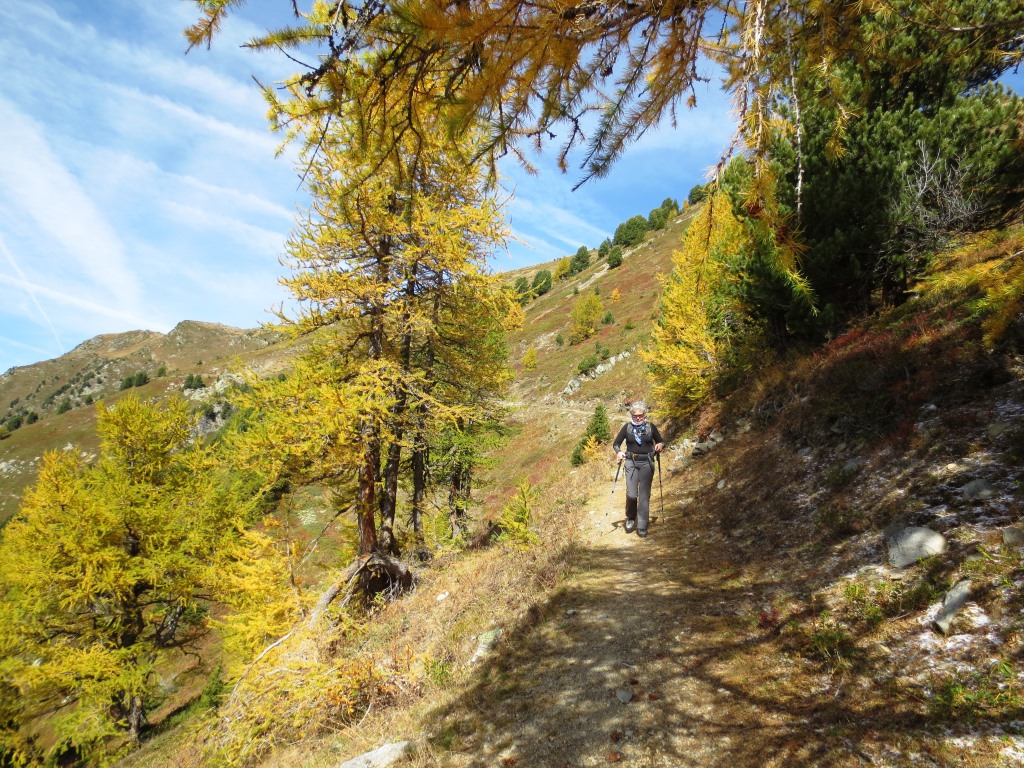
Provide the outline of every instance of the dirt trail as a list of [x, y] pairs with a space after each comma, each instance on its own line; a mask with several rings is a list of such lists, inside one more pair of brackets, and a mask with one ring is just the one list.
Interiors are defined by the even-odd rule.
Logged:
[[610, 482], [595, 486], [583, 520], [581, 568], [519, 628], [513, 630], [463, 695], [435, 714], [431, 730], [449, 749], [438, 764], [460, 766], [536, 766], [558, 768], [620, 763], [638, 766], [765, 766], [864, 764], [853, 743], [841, 739], [809, 740], [810, 704], [828, 721], [849, 719], [847, 712], [823, 710], [821, 698], [788, 690], [786, 666], [802, 664], [765, 651], [778, 634], [758, 620], [778, 586], [769, 580], [740, 579], [722, 555], [722, 543], [706, 521], [695, 519], [693, 503], [665, 484], [664, 515], [659, 515], [657, 484], [653, 493], [651, 534], [645, 540], [623, 532], [624, 489], [621, 480], [610, 500]]

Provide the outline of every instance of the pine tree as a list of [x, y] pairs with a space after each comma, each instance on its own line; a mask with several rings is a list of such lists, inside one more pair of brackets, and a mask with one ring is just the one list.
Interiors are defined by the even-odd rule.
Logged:
[[681, 249], [673, 254], [673, 270], [665, 281], [660, 322], [653, 329], [653, 347], [640, 353], [649, 366], [656, 396], [678, 415], [687, 416], [700, 406], [710, 391], [728, 340], [722, 338], [726, 316], [736, 310], [721, 298], [729, 294], [722, 287], [730, 280], [728, 266], [731, 255], [750, 247], [744, 225], [734, 216], [731, 202], [727, 194], [720, 192], [707, 201], [688, 230]]
[[146, 725], [145, 702], [157, 695], [159, 678], [155, 670], [172, 655], [190, 650], [206, 631], [209, 604], [236, 549], [236, 533], [250, 514], [255, 497], [245, 495], [217, 465], [210, 449], [190, 440], [188, 406], [180, 400], [153, 407], [128, 394], [112, 408], [99, 405], [100, 460], [88, 467], [76, 451], [56, 451], [44, 455], [36, 485], [27, 491], [18, 514], [7, 527], [0, 551], [0, 589], [4, 596], [0, 622], [0, 651], [3, 679], [18, 691], [23, 709], [18, 719], [30, 731], [42, 714], [56, 738], [56, 750], [74, 750], [90, 761], [103, 762], [106, 740], [123, 733], [134, 744]]
[[[303, 481], [318, 480], [334, 487], [341, 512], [352, 505], [358, 523], [360, 556], [400, 554], [395, 524], [403, 455], [412, 452], [414, 530], [423, 504], [430, 446], [447, 424], [469, 424], [488, 410], [487, 400], [507, 381], [507, 353], [503, 341], [503, 324], [516, 322], [520, 312], [485, 266], [491, 250], [504, 242], [504, 229], [494, 201], [486, 196], [479, 165], [469, 160], [472, 144], [456, 149], [443, 143], [443, 131], [436, 127], [427, 133], [436, 139], [429, 154], [410, 151], [402, 160], [380, 154], [383, 138], [370, 134], [354, 112], [324, 135], [307, 170], [313, 205], [288, 246], [291, 274], [282, 280], [303, 308], [296, 318], [281, 316], [297, 334], [315, 334], [306, 359], [285, 382], [270, 382], [260, 387], [268, 415], [262, 430], [248, 438], [247, 456], [258, 464], [272, 461], [267, 474], [288, 473]], [[519, 285], [529, 294], [529, 283], [523, 277]]]
[[531, 345], [524, 353], [521, 360], [522, 367], [527, 371], [532, 370], [537, 367], [537, 352], [535, 347]]
[[534, 295], [539, 296], [543, 295], [551, 289], [553, 282], [552, 273], [546, 269], [542, 269], [537, 272], [532, 282], [531, 289]]

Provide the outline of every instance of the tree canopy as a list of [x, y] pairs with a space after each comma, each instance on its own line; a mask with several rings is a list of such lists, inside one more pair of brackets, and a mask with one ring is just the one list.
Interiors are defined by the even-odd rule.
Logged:
[[[480, 150], [492, 158], [509, 151], [529, 166], [521, 145], [560, 141], [560, 166], [568, 168], [570, 151], [581, 146], [583, 179], [602, 176], [630, 143], [666, 118], [676, 121], [679, 107], [697, 107], [696, 85], [705, 79], [706, 61], [715, 62], [724, 72], [724, 86], [735, 98], [743, 141], [758, 157], [766, 149], [778, 103], [793, 101], [795, 84], [811, 73], [824, 74], [822, 95], [839, 105], [835, 136], [840, 140], [844, 123], [858, 107], [829, 74], [846, 57], [867, 66], [884, 55], [901, 76], [899, 88], [912, 89], [917, 60], [890, 41], [912, 30], [926, 30], [956, 43], [949, 56], [976, 60], [978, 77], [987, 79], [1022, 59], [1024, 10], [1011, 0], [977, 4], [946, 0], [926, 4], [889, 0], [854, 3], [801, 0], [695, 0], [653, 0], [616, 4], [586, 0], [539, 5], [518, 0], [471, 0], [453, 3], [436, 0], [364, 0], [312, 3], [304, 12], [295, 0], [278, 0], [290, 3], [296, 22], [251, 40], [251, 48], [282, 50], [302, 68], [287, 81], [284, 97], [265, 86], [274, 125], [291, 130], [298, 116], [313, 117], [323, 126], [349, 105], [355, 104], [365, 123], [391, 124], [393, 147], [426, 141], [426, 114], [440, 112], [449, 132], [460, 133], [486, 119], [489, 137]], [[185, 32], [190, 46], [209, 45], [226, 15], [246, 0], [195, 0], [202, 17]], [[884, 46], [860, 33], [865, 20], [883, 30]], [[941, 76], [942, 61], [921, 77]], [[306, 141], [319, 142], [320, 130], [306, 132]]]
[[125, 734], [134, 743], [146, 723], [145, 703], [154, 696], [161, 681], [157, 669], [173, 654], [193, 653], [207, 628], [210, 601], [222, 596], [233, 558], [241, 555], [239, 531], [250, 521], [257, 497], [245, 491], [231, 472], [221, 466], [211, 449], [190, 440], [188, 405], [176, 399], [161, 407], [143, 403], [130, 393], [111, 408], [99, 406], [100, 457], [91, 466], [78, 450], [49, 452], [42, 460], [36, 484], [27, 491], [18, 514], [5, 529], [0, 551], [0, 656], [0, 710], [7, 691], [16, 692], [18, 705], [14, 715], [23, 730], [6, 733], [3, 745], [17, 759], [33, 758], [32, 737], [42, 718], [54, 737], [51, 760], [67, 750], [96, 764], [104, 762], [108, 740]]

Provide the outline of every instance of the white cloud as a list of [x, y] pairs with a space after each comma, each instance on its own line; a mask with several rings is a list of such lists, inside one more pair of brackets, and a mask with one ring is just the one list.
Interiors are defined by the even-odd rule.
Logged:
[[[0, 284], [8, 284], [39, 296], [43, 296], [57, 303], [64, 309], [72, 309], [84, 311], [92, 315], [97, 315], [126, 323], [126, 328], [143, 328], [152, 323], [150, 316], [135, 312], [128, 312], [104, 303], [99, 303], [80, 296], [61, 291], [39, 283], [31, 283], [20, 278], [13, 278], [7, 275], [0, 274]], [[170, 326], [166, 324], [159, 324], [163, 327], [150, 328], [154, 330], [169, 330]]]
[[140, 288], [137, 276], [128, 269], [119, 237], [51, 148], [40, 127], [31, 119], [19, 112], [15, 105], [0, 97], [0, 109], [6, 116], [0, 123], [0, 145], [6, 148], [6, 160], [0, 167], [0, 195], [6, 197], [8, 207], [31, 219], [43, 235], [76, 263], [80, 270], [96, 284], [108, 289], [117, 302], [133, 306], [138, 303]]
[[[571, 211], [548, 204], [542, 200], [520, 197], [510, 203], [509, 219], [514, 231], [546, 234], [545, 240], [561, 243], [567, 251], [575, 252], [582, 244], [598, 242], [608, 236], [605, 230], [588, 222]], [[539, 251], [539, 244], [535, 236], [530, 236], [528, 242], [537, 245]]]
[[235, 218], [217, 213], [206, 209], [171, 201], [164, 201], [163, 207], [172, 219], [185, 226], [203, 229], [230, 237], [249, 248], [253, 248], [265, 255], [275, 256], [282, 252], [286, 234], [247, 223]]

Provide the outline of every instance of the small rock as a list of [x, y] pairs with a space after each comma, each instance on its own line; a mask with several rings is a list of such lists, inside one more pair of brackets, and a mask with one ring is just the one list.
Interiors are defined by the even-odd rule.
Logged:
[[812, 453], [813, 449], [810, 447], [804, 447], [797, 452], [797, 456], [802, 457], [800, 458], [805, 458], [809, 457]]
[[633, 698], [633, 692], [628, 689], [618, 689], [615, 694], [619, 702], [625, 704], [630, 702]]
[[956, 584], [946, 595], [943, 601], [942, 608], [933, 623], [940, 632], [945, 635], [949, 630], [955, 616], [966, 602], [969, 596], [971, 584], [970, 580], [962, 580]]
[[1024, 546], [1024, 529], [1011, 526], [1004, 529], [1002, 537], [1004, 545], [1016, 547]]
[[986, 500], [994, 497], [994, 491], [992, 487], [986, 480], [981, 479], [977, 479], [969, 482], [963, 486], [962, 491], [963, 497], [968, 500]]
[[371, 752], [344, 762], [337, 768], [385, 768], [392, 765], [404, 756], [409, 746], [409, 741], [386, 744]]
[[1006, 423], [994, 423], [987, 429], [987, 434], [990, 439], [995, 439], [1005, 432], [1010, 426]]
[[437, 596], [436, 600], [437, 602], [441, 602], [445, 600], [449, 595], [449, 593], [448, 592], [444, 592]]
[[501, 628], [496, 628], [483, 633], [478, 638], [478, 644], [477, 648], [469, 662], [470, 666], [476, 663], [481, 659], [493, 648], [502, 633]]
[[726, 486], [726, 481], [723, 479], [718, 482], [717, 487], [718, 490], [723, 490]]

